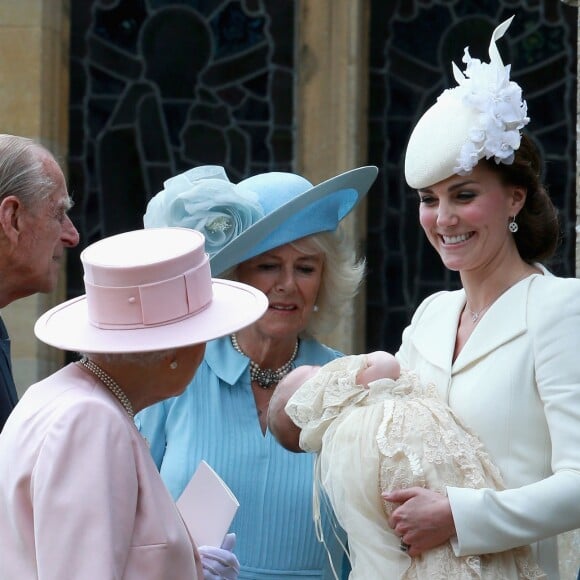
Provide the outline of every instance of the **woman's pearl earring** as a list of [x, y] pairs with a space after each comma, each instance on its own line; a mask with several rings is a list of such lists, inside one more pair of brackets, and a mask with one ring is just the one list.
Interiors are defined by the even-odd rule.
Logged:
[[175, 360], [171, 362], [169, 366], [171, 370], [173, 370], [177, 369], [178, 365], [177, 360], [176, 362]]

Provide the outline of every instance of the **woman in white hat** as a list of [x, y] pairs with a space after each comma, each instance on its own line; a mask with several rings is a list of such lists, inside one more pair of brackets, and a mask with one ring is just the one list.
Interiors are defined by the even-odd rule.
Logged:
[[559, 578], [556, 535], [580, 526], [580, 369], [577, 346], [580, 340], [580, 280], [553, 277], [541, 263], [553, 255], [559, 236], [557, 213], [540, 180], [540, 157], [531, 140], [520, 133], [529, 120], [519, 85], [509, 80], [510, 66], [504, 66], [495, 43], [507, 30], [511, 19], [498, 26], [491, 39], [489, 64], [471, 58], [467, 49], [463, 60], [467, 65], [465, 76], [454, 66], [458, 87], [445, 91], [419, 121], [410, 137], [405, 160], [406, 182], [418, 191], [420, 224], [447, 268], [459, 272], [463, 288], [453, 292], [440, 292], [426, 299], [419, 307], [405, 333], [397, 355], [402, 367], [416, 370], [423, 381], [435, 383], [445, 401], [480, 438], [506, 481], [507, 491], [448, 487], [445, 495], [415, 487], [384, 495], [397, 505], [390, 522], [412, 558], [450, 540], [456, 555], [486, 554], [530, 544], [540, 566], [551, 580]]
[[[336, 231], [340, 222], [367, 192], [378, 173], [374, 166], [354, 169], [315, 186], [297, 174], [275, 172], [256, 175], [236, 184], [230, 183], [221, 167], [204, 165], [166, 181], [164, 190], [151, 200], [145, 216], [145, 226], [176, 225], [197, 229], [205, 233], [213, 275], [225, 275], [260, 289], [268, 296], [269, 307], [265, 315], [250, 327], [208, 344], [203, 362], [196, 377], [181, 396], [152, 407], [136, 417], [140, 428], [151, 444], [151, 452], [172, 495], [177, 498], [188, 483], [200, 459], [206, 459], [236, 494], [241, 505], [231, 526], [237, 537], [236, 554], [240, 562], [240, 578], [253, 580], [332, 577], [325, 549], [317, 540], [312, 515], [313, 457], [290, 453], [278, 444], [266, 428], [266, 413], [270, 399], [280, 379], [293, 367], [306, 364], [323, 364], [341, 355], [315, 339], [333, 326], [348, 309], [362, 279], [365, 263], [357, 260], [354, 249]], [[340, 566], [340, 547], [326, 517], [325, 534]]]
[[182, 392], [203, 359], [205, 342], [243, 327], [261, 316], [268, 304], [262, 293], [240, 283], [212, 280], [202, 234], [187, 229], [169, 228], [129, 232], [107, 238], [88, 246], [81, 255], [85, 273], [86, 295], [55, 307], [40, 318], [35, 326], [36, 337], [52, 346], [83, 353], [83, 357], [28, 389], [0, 435], [0, 535], [2, 547], [1, 579], [103, 580], [115, 578], [127, 580], [194, 579], [206, 574], [195, 561], [197, 554], [186, 528], [151, 459], [148, 446], [134, 425], [133, 414], [149, 405]]

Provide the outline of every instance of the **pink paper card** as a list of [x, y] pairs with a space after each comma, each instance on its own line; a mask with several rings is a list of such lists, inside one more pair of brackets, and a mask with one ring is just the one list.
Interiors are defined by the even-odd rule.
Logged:
[[202, 460], [197, 468], [190, 481], [176, 502], [177, 507], [194, 541], [198, 546], [205, 545], [216, 547], [220, 547], [239, 506], [239, 502], [226, 484], [208, 464]]

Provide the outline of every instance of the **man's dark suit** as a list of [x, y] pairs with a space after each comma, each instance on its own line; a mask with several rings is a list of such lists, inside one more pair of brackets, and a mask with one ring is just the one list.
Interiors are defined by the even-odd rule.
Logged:
[[10, 340], [8, 336], [6, 328], [0, 317], [0, 431], [1, 431], [8, 416], [16, 404], [18, 399], [11, 368], [10, 349]]

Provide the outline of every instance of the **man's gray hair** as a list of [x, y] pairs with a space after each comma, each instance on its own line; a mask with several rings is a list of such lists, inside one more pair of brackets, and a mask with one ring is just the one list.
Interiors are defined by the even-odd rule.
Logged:
[[42, 146], [28, 138], [6, 134], [0, 134], [0, 201], [11, 195], [18, 197], [26, 207], [31, 207], [41, 200], [49, 196], [56, 185], [47, 172], [45, 164], [46, 159], [52, 157], [51, 153]]

